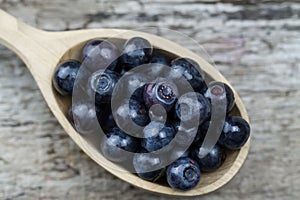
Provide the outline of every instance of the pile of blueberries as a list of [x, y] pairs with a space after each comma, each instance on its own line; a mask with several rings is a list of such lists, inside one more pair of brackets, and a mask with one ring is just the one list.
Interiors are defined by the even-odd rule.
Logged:
[[[82, 49], [82, 61], [72, 60], [65, 61], [58, 66], [53, 77], [53, 84], [58, 93], [65, 96], [70, 96], [74, 93], [73, 89], [80, 67], [89, 72], [86, 78], [86, 87], [82, 90], [89, 94], [93, 101], [78, 101], [71, 106], [68, 113], [68, 118], [78, 133], [83, 135], [95, 133], [92, 122], [96, 120], [100, 125], [106, 137], [102, 141], [99, 149], [106, 158], [117, 163], [128, 162], [128, 158], [123, 154], [124, 150], [134, 155], [131, 161], [136, 173], [140, 178], [150, 181], [166, 180], [170, 187], [180, 190], [188, 190], [196, 186], [200, 180], [202, 172], [212, 172], [218, 169], [224, 162], [229, 151], [240, 149], [247, 141], [250, 135], [250, 126], [244, 119], [238, 116], [232, 116], [232, 110], [235, 104], [234, 93], [228, 85], [215, 81], [206, 83], [200, 67], [196, 62], [188, 58], [176, 58], [163, 53], [152, 46], [148, 40], [140, 37], [135, 37], [130, 39], [120, 48], [108, 40], [95, 39], [88, 42]], [[201, 147], [212, 122], [212, 99], [225, 98], [225, 118], [221, 127], [221, 134], [217, 142], [208, 154], [204, 157], [200, 155]], [[155, 152], [169, 145], [178, 134], [178, 145], [191, 144], [183, 151], [175, 152], [169, 149], [168, 155], [177, 156], [175, 161], [166, 166], [159, 169], [155, 168], [161, 161], [150, 152]], [[122, 92], [127, 92], [131, 94], [130, 98], [119, 100], [115, 109], [112, 109], [111, 102], [115, 87], [119, 80], [127, 74], [127, 83], [123, 85]], [[188, 82], [194, 91], [183, 94], [179, 103], [178, 93], [180, 85], [174, 83], [178, 78], [178, 74]], [[135, 68], [144, 64], [156, 74], [156, 78], [149, 81], [144, 73], [132, 72]], [[130, 134], [124, 130], [130, 128], [128, 124], [129, 117], [138, 126], [143, 128]], [[176, 73], [159, 73], [161, 66], [167, 66]], [[197, 120], [197, 127], [189, 127], [191, 122]], [[159, 109], [152, 109], [157, 105]]]

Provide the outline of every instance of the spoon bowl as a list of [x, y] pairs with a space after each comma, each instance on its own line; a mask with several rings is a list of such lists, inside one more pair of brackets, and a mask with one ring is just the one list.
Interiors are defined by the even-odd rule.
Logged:
[[205, 194], [216, 190], [231, 180], [241, 167], [245, 160], [249, 150], [250, 144], [250, 138], [247, 142], [240, 150], [228, 152], [227, 158], [224, 164], [215, 172], [202, 174], [201, 182], [193, 189], [185, 192], [175, 190], [169, 187], [164, 183], [154, 183], [146, 181], [131, 173], [124, 173], [124, 169], [105, 158], [99, 151], [99, 149], [95, 143], [77, 133], [67, 119], [66, 114], [71, 103], [69, 98], [63, 97], [56, 92], [52, 84], [52, 77], [57, 65], [63, 61], [70, 59], [75, 59], [80, 60], [82, 49], [86, 42], [95, 38], [115, 38], [117, 42], [123, 43], [128, 39], [137, 36], [147, 39], [156, 48], [165, 50], [171, 54], [181, 57], [187, 57], [196, 61], [204, 72], [210, 79], [223, 82], [229, 85], [233, 90], [236, 100], [236, 104], [232, 112], [234, 114], [242, 117], [249, 122], [249, 119], [245, 108], [239, 96], [229, 83], [214, 67], [191, 51], [173, 42], [158, 36], [142, 32], [117, 29], [100, 29], [84, 30], [61, 32], [48, 32], [36, 29], [21, 22], [0, 9], [0, 44], [4, 45], [13, 51], [23, 60], [33, 76], [41, 91], [50, 109], [61, 125], [68, 134], [85, 153], [102, 167], [119, 178], [135, 186], [151, 192], [168, 195], [181, 196], [193, 196]]

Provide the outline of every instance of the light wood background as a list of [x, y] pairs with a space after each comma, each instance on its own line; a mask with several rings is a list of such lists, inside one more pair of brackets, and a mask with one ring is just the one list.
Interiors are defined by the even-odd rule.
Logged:
[[[22, 20], [38, 28], [55, 31], [86, 28], [100, 28], [105, 27], [134, 29], [145, 26], [153, 26], [172, 29], [186, 34], [204, 46], [216, 63], [218, 68], [238, 91], [248, 110], [252, 124], [252, 143], [247, 161], [236, 177], [228, 185], [213, 193], [200, 198], [204, 200], [269, 199], [299, 199], [300, 193], [300, 43], [300, 2], [277, 0], [269, 1], [249, 0], [245, 1], [223, 0], [153, 0], [128, 1], [118, 0], [76, 0], [72, 1], [54, 0], [49, 1], [35, 0], [0, 0], [0, 7]], [[0, 45], [0, 199], [42, 199], [88, 200], [93, 199], [172, 199], [155, 195], [133, 187], [107, 173], [84, 154], [64, 132], [48, 109], [32, 77], [20, 59], [13, 53]], [[196, 46], [184, 41], [179, 41], [187, 47], [198, 51]]]

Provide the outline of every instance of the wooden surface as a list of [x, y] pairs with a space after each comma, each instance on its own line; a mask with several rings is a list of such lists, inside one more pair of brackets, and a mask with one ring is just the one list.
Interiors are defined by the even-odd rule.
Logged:
[[[19, 56], [29, 69], [45, 100], [56, 119], [70, 137], [86, 154], [103, 168], [117, 177], [135, 186], [153, 193], [176, 196], [194, 196], [206, 194], [215, 191], [230, 181], [236, 174], [244, 163], [249, 151], [250, 144], [250, 140], [238, 151], [228, 153], [225, 161], [221, 167], [213, 173], [206, 173], [202, 174], [200, 183], [194, 188], [186, 192], [175, 190], [165, 185], [146, 181], [131, 173], [133, 169], [125, 168], [130, 171], [126, 171], [108, 160], [98, 151], [101, 144], [101, 129], [95, 130], [97, 134], [90, 136], [84, 136], [77, 133], [73, 128], [66, 117], [70, 106], [70, 98], [63, 97], [53, 90], [52, 82], [53, 76], [57, 65], [68, 60], [81, 60], [83, 46], [90, 40], [96, 38], [107, 38], [113, 35], [112, 42], [121, 48], [127, 40], [135, 36], [141, 37], [146, 39], [157, 49], [163, 49], [175, 57], [186, 57], [195, 60], [201, 67], [206, 76], [215, 81], [223, 82], [229, 85], [231, 84], [212, 66], [196, 54], [181, 46], [165, 38], [143, 32], [133, 31], [126, 29], [86, 29], [71, 31], [52, 32], [39, 30], [27, 25], [4, 11], [0, 9], [0, 42]], [[245, 107], [236, 91], [233, 89], [236, 105], [231, 114], [239, 115], [249, 122], [249, 118]], [[99, 123], [95, 122], [94, 128], [98, 127]], [[81, 96], [81, 101], [85, 98]], [[130, 157], [132, 155], [123, 155]]]
[[[164, 1], [160, 0], [150, 1], [83, 1], [37, 1], [0, 0], [0, 7], [36, 27], [49, 30], [63, 30], [85, 28], [115, 27], [132, 29], [143, 26], [155, 26], [173, 29], [186, 34], [203, 45], [215, 61], [218, 68], [239, 92], [249, 112], [252, 123], [252, 144], [247, 161], [237, 176], [223, 188], [201, 199], [297, 199], [300, 194], [300, 113], [298, 109], [300, 78], [299, 52], [300, 4], [295, 2], [269, 1], [236, 1], [237, 5], [216, 1]], [[48, 109], [32, 77], [22, 62], [12, 53], [3, 47], [0, 47], [0, 184], [0, 199], [166, 199], [133, 187], [106, 172], [80, 151], [59, 125]], [[195, 46], [187, 43], [186, 46], [197, 51]]]

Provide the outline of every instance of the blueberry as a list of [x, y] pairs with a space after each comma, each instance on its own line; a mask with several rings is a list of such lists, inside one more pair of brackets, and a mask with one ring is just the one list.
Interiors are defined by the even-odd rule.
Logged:
[[236, 149], [240, 149], [247, 141], [250, 135], [250, 127], [247, 121], [240, 117], [236, 116], [230, 116], [226, 118], [222, 132], [218, 142], [223, 146], [229, 149], [236, 150]]
[[168, 59], [164, 56], [160, 54], [156, 54], [158, 53], [154, 54], [153, 54], [149, 62], [149, 63], [153, 63], [162, 65], [167, 66], [169, 65], [169, 63]]
[[93, 40], [89, 40], [91, 41], [87, 42], [83, 49], [82, 54], [83, 55], [82, 58], [83, 59], [87, 57], [92, 51], [93, 49], [94, 51], [94, 48], [98, 47], [100, 44], [101, 43], [104, 41], [100, 39], [95, 39]]
[[188, 92], [180, 97], [180, 99], [176, 102], [175, 109], [177, 117], [181, 120], [181, 122], [187, 125], [189, 124], [194, 125], [196, 121], [194, 120], [198, 120], [199, 124], [200, 124], [210, 117], [211, 111], [210, 107], [211, 107], [209, 102], [204, 96], [199, 93], [193, 92]]
[[193, 144], [200, 145], [202, 144], [205, 138], [208, 131], [209, 127], [211, 123], [211, 121], [209, 120], [207, 120], [203, 122], [198, 128], [196, 136], [194, 140]]
[[217, 169], [222, 165], [226, 158], [226, 154], [225, 150], [221, 148], [217, 143], [212, 149], [205, 157], [201, 158], [200, 153], [201, 145], [199, 145], [195, 147], [191, 150], [191, 154], [192, 158], [196, 160], [199, 166], [201, 171], [206, 172], [211, 172], [216, 170]]
[[131, 119], [139, 126], [146, 126], [150, 121], [149, 117], [148, 112], [144, 105], [138, 101], [132, 98], [133, 99], [126, 99], [120, 102], [119, 106], [113, 111], [115, 116], [115, 120], [119, 127], [125, 128], [126, 130], [130, 130], [130, 128], [131, 124], [127, 122]]
[[131, 96], [130, 99], [134, 99], [134, 100], [139, 102], [143, 104], [144, 104], [144, 100], [143, 98], [145, 87], [145, 85], [141, 86], [134, 91]]
[[73, 115], [72, 110], [72, 105], [68, 110], [67, 114], [67, 118], [73, 127], [76, 129], [75, 127]]
[[143, 101], [143, 92], [144, 86], [148, 80], [147, 76], [145, 73], [141, 73], [133, 71], [128, 71], [130, 72], [127, 72], [122, 76], [120, 81], [122, 82], [118, 88], [117, 94], [121, 94], [126, 97], [129, 98], [132, 96], [136, 96], [137, 97], [141, 100]]
[[174, 129], [176, 130], [176, 144], [177, 144], [181, 147], [185, 147], [192, 144], [194, 142], [197, 132], [197, 127], [192, 126], [188, 127], [185, 127], [183, 123], [180, 123], [180, 121], [175, 121], [177, 122], [173, 122]]
[[[152, 181], [156, 181], [159, 177], [160, 178], [164, 171], [164, 169], [162, 168], [160, 168], [160, 166], [162, 162], [159, 157], [154, 155], [155, 154], [147, 153], [147, 151], [143, 151], [143, 153], [139, 153], [135, 154], [133, 160], [133, 164], [134, 168], [137, 173], [138, 176], [146, 180]], [[157, 170], [152, 170], [155, 169]]]
[[203, 95], [204, 97], [206, 92], [207, 92], [208, 87], [206, 83], [207, 82], [203, 82], [202, 88], [200, 89], [199, 93]]
[[102, 103], [110, 102], [112, 93], [113, 93], [114, 88], [119, 78], [119, 74], [109, 70], [99, 70], [95, 72], [94, 72], [89, 79], [89, 87], [91, 88], [90, 93], [91, 97], [95, 95], [95, 102], [99, 104]]
[[105, 41], [99, 40], [92, 40], [84, 47], [83, 54], [83, 62], [84, 66], [88, 68], [89, 70], [93, 72], [102, 69], [117, 70], [116, 68], [118, 63], [118, 59], [120, 55], [120, 53], [118, 49], [115, 45], [108, 41], [104, 40]]
[[163, 106], [164, 107], [166, 111], [170, 111], [173, 107], [177, 99], [178, 92], [177, 89], [176, 85], [168, 80], [163, 78], [157, 78], [157, 79], [147, 84], [146, 84], [144, 92], [144, 99], [145, 103], [148, 108], [155, 104], [159, 104]]
[[226, 96], [227, 106], [226, 108], [227, 112], [230, 112], [234, 106], [235, 100], [234, 94], [232, 90], [227, 84], [220, 82], [214, 81], [209, 84], [207, 89], [204, 93], [204, 96], [210, 100], [211, 102], [211, 97], [213, 90], [217, 90], [219, 89], [218, 87], [220, 86], [225, 88]]
[[139, 144], [140, 144], [138, 139], [127, 134], [118, 128], [114, 127], [110, 132], [108, 132], [102, 141], [101, 146], [101, 151], [106, 158], [112, 161], [116, 162], [120, 162], [124, 161], [128, 159], [125, 154], [123, 150], [134, 153], [138, 152], [140, 149]]
[[158, 122], [152, 121], [143, 129], [144, 137], [142, 140], [142, 147], [146, 149], [146, 150], [150, 152], [158, 150], [168, 145], [175, 136], [175, 132], [173, 127], [171, 125]]
[[135, 99], [131, 98], [129, 101], [129, 115], [130, 117], [137, 125], [142, 126], [146, 126], [149, 122], [150, 121], [149, 117], [148, 112], [144, 104], [140, 103], [141, 102]]
[[200, 179], [200, 170], [198, 165], [195, 160], [192, 159], [188, 157], [184, 157], [186, 158], [181, 158], [177, 160], [170, 165], [168, 167], [166, 173], [167, 181], [168, 183], [172, 188], [185, 191], [194, 188], [198, 183]]
[[55, 88], [60, 94], [65, 95], [72, 95], [74, 84], [78, 71], [81, 65], [82, 64], [78, 61], [74, 60], [68, 60], [70, 61], [66, 61], [59, 64], [55, 72], [53, 79], [53, 84]]
[[204, 74], [201, 70], [199, 66], [194, 60], [187, 58], [180, 58], [173, 60], [170, 65], [173, 70], [178, 73], [170, 73], [171, 78], [179, 78], [178, 75], [183, 75], [185, 78], [190, 84], [192, 88], [196, 91], [200, 91], [203, 85], [204, 81]]
[[149, 41], [143, 38], [139, 37], [135, 37], [130, 39], [126, 42], [126, 43], [123, 48], [123, 52], [121, 56], [121, 59], [125, 69], [129, 70], [140, 65], [147, 63], [151, 57], [153, 49], [152, 46]]
[[174, 161], [180, 158], [184, 158], [189, 156], [190, 152], [190, 150], [188, 149], [176, 148], [174, 149], [173, 149], [170, 155], [170, 161]]
[[98, 121], [100, 126], [102, 130], [106, 133], [112, 129], [113, 128], [117, 126], [112, 113], [111, 109], [111, 105], [108, 103], [106, 104], [100, 104], [96, 105], [96, 112]]
[[[173, 125], [176, 131], [184, 133], [181, 136], [177, 135], [180, 137], [184, 137], [181, 139], [177, 141], [182, 142], [182, 145], [187, 145], [185, 144], [191, 143], [191, 145], [201, 145], [203, 142], [207, 133], [208, 129], [210, 125], [210, 120], [207, 120], [198, 126], [198, 127], [195, 135], [195, 127], [192, 127], [188, 128], [183, 125], [185, 124], [180, 124], [180, 122], [176, 121]], [[180, 142], [179, 144], [181, 144]]]
[[154, 104], [154, 105], [150, 107], [149, 112], [149, 116], [151, 120], [151, 121], [155, 121], [163, 123], [167, 122], [167, 120], [171, 117], [167, 116], [171, 114], [171, 112], [167, 113], [165, 109], [162, 105], [158, 104]]
[[180, 122], [179, 120], [175, 120], [172, 125], [173, 125], [175, 132], [177, 132], [182, 129], [182, 125], [181, 127]]
[[68, 114], [69, 119], [76, 130], [78, 132], [82, 134], [87, 134], [94, 133], [95, 125], [97, 125], [97, 119], [95, 124], [95, 122], [97, 110], [97, 107], [90, 102], [83, 102], [79, 101], [74, 103], [69, 110]]

